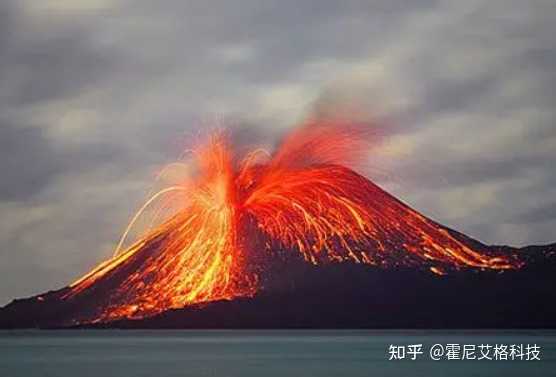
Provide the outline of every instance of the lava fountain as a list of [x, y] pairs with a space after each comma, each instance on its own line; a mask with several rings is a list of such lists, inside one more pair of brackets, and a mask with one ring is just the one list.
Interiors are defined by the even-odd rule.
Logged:
[[[359, 263], [380, 268], [392, 268], [398, 266], [416, 266], [440, 274], [467, 268], [500, 270], [517, 268], [522, 264], [515, 255], [502, 254], [430, 220], [393, 197], [354, 170], [368, 144], [368, 137], [360, 129], [341, 125], [308, 123], [289, 135], [271, 155], [258, 149], [241, 156], [235, 153], [234, 146], [224, 133], [213, 134], [204, 145], [192, 152], [197, 169], [179, 182], [154, 194], [135, 216], [113, 256], [69, 286], [61, 298], [69, 302], [96, 292], [95, 306], [77, 316], [80, 322], [106, 321], [123, 318], [140, 318], [153, 315], [169, 309], [212, 301], [254, 296], [265, 287], [265, 274], [273, 260], [292, 260], [319, 265], [334, 263]], [[178, 211], [146, 232], [128, 248], [121, 247], [130, 229], [147, 207], [172, 207]]]

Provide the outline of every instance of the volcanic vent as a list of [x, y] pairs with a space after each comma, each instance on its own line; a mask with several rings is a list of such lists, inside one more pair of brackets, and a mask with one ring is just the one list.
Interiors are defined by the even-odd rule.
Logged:
[[118, 247], [113, 257], [64, 289], [37, 297], [33, 301], [58, 304], [55, 323], [68, 324], [107, 322], [124, 318], [145, 318], [169, 310], [216, 301], [256, 296], [270, 287], [274, 278], [287, 276], [288, 265], [299, 264], [326, 266], [337, 264], [358, 264], [381, 269], [411, 268], [441, 275], [463, 270], [503, 270], [520, 268], [524, 261], [515, 253], [484, 245], [430, 220], [387, 193], [353, 169], [366, 147], [367, 139], [356, 129], [342, 126], [308, 124], [288, 136], [272, 155], [258, 150], [239, 156], [224, 133], [215, 134], [201, 147], [194, 152], [196, 171], [175, 185], [165, 188], [151, 197], [130, 225], [150, 206], [177, 206], [179, 210], [148, 231], [128, 248]]

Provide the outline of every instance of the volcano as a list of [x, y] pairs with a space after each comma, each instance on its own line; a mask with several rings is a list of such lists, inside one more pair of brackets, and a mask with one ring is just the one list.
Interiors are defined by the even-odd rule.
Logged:
[[[134, 217], [113, 256], [67, 287], [26, 299], [14, 301], [0, 310], [0, 328], [26, 327], [224, 328], [277, 327], [282, 328], [361, 327], [554, 327], [554, 260], [556, 245], [525, 247], [489, 246], [439, 224], [406, 205], [357, 172], [354, 167], [368, 148], [368, 138], [352, 126], [308, 123], [287, 137], [273, 154], [258, 150], [239, 156], [224, 133], [217, 133], [193, 153], [192, 172], [178, 182], [155, 193]], [[153, 219], [163, 218], [127, 248], [122, 247], [129, 231], [148, 208], [156, 205]], [[170, 215], [160, 216], [168, 208]]]

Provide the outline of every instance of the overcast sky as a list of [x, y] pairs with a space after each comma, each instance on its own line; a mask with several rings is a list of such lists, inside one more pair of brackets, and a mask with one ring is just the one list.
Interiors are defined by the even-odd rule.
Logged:
[[5, 1], [0, 2], [0, 303], [62, 286], [109, 256], [128, 219], [143, 200], [158, 168], [176, 157], [204, 124], [247, 123], [251, 132], [266, 135], [281, 134], [313, 112], [353, 111], [354, 117], [387, 119], [380, 146], [371, 155], [370, 178], [424, 214], [484, 242], [520, 245], [556, 241], [556, 1], [493, 0], [439, 1], [428, 0], [304, 1], [182, 1], [69, 0]]

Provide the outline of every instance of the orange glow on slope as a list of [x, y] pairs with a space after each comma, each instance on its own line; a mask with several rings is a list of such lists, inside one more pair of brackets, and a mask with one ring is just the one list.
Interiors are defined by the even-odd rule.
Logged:
[[475, 248], [443, 227], [413, 210], [346, 166], [355, 165], [368, 147], [366, 136], [354, 129], [341, 126], [308, 124], [288, 137], [273, 155], [267, 157], [255, 150], [242, 158], [233, 155], [232, 147], [222, 134], [214, 135], [204, 147], [195, 152], [198, 175], [188, 177], [178, 185], [163, 190], [153, 196], [139, 212], [159, 198], [171, 195], [174, 203], [179, 203], [179, 212], [147, 233], [128, 249], [122, 250], [118, 247], [114, 256], [71, 285], [64, 299], [72, 299], [95, 289], [105, 289], [97, 311], [83, 315], [83, 321], [103, 321], [127, 317], [145, 317], [165, 310], [209, 301], [254, 295], [262, 288], [260, 270], [252, 266], [272, 257], [293, 258], [301, 256], [307, 262], [317, 265], [329, 263], [350, 262], [389, 267], [421, 264], [440, 276], [450, 269], [466, 268], [503, 269], [518, 267], [521, 262], [507, 256], [497, 256]]

